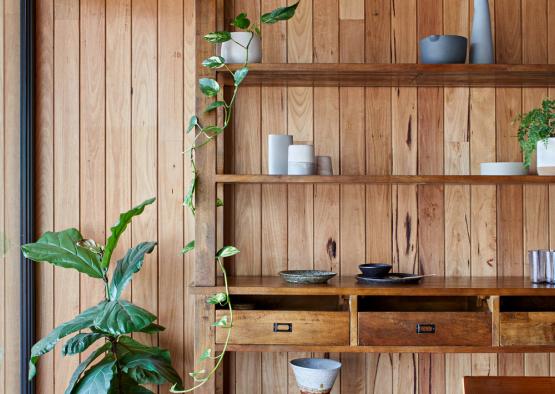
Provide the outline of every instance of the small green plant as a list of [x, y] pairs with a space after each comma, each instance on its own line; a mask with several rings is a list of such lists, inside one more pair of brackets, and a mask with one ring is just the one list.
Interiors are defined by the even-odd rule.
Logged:
[[[255, 35], [260, 36], [260, 24], [271, 24], [291, 19], [295, 15], [299, 2], [289, 6], [278, 8], [261, 16], [259, 24], [252, 23], [245, 13], [238, 14], [231, 23], [236, 29], [251, 33], [251, 37], [247, 44], [243, 45], [233, 39], [229, 31], [212, 32], [205, 35], [204, 39], [213, 44], [219, 44], [229, 41], [233, 41], [245, 50], [245, 62], [233, 72], [222, 56], [211, 56], [203, 61], [203, 66], [209, 69], [226, 69], [234, 83], [231, 97], [228, 101], [216, 99], [222, 90], [216, 79], [208, 78], [199, 78], [199, 87], [202, 94], [207, 97], [215, 99], [204, 110], [205, 114], [216, 110], [223, 111], [223, 121], [221, 125], [202, 125], [198, 115], [191, 116], [188, 124], [187, 133], [195, 132], [192, 144], [185, 152], [188, 153], [192, 174], [187, 194], [184, 199], [184, 205], [188, 207], [192, 214], [195, 215], [195, 194], [199, 176], [195, 161], [195, 154], [196, 150], [216, 139], [229, 126], [234, 106], [240, 86], [247, 76], [249, 71], [248, 65], [249, 47]], [[227, 336], [221, 352], [214, 354], [212, 349], [205, 349], [197, 362], [202, 363], [210, 360], [214, 361], [214, 366], [208, 370], [200, 367], [189, 374], [194, 379], [194, 385], [186, 390], [181, 390], [177, 387], [172, 387], [171, 391], [177, 393], [192, 392], [210, 380], [222, 363], [227, 349], [233, 323], [233, 312], [229, 294], [227, 273], [223, 263], [223, 259], [237, 254], [239, 250], [232, 246], [226, 246], [217, 252], [215, 260], [222, 273], [226, 291], [212, 295], [206, 300], [210, 304], [227, 307], [229, 314], [224, 316], [211, 326], [227, 329]], [[192, 240], [182, 250], [183, 254], [194, 250], [196, 241]], [[223, 206], [223, 201], [217, 199], [215, 203], [217, 207]]]
[[[22, 250], [25, 257], [36, 262], [46, 262], [60, 267], [74, 269], [93, 278], [103, 281], [104, 287], [104, 299], [98, 304], [84, 311], [71, 320], [60, 325], [32, 347], [29, 365], [29, 380], [36, 375], [36, 364], [41, 356], [52, 350], [61, 339], [73, 333], [77, 333], [64, 344], [62, 351], [63, 356], [80, 354], [100, 340], [100, 345], [86, 357], [73, 373], [65, 393], [153, 393], [141, 385], [170, 383], [178, 387], [182, 386], [181, 378], [172, 366], [169, 352], [162, 348], [146, 346], [131, 338], [130, 334], [139, 333], [156, 334], [165, 328], [155, 323], [156, 316], [142, 308], [122, 299], [122, 292], [142, 266], [146, 254], [153, 252], [156, 242], [143, 242], [128, 250], [122, 259], [118, 260], [110, 281], [108, 275], [111, 258], [120, 237], [134, 216], [140, 215], [147, 205], [154, 203], [154, 197], [120, 215], [119, 220], [111, 229], [111, 234], [104, 247], [89, 239], [84, 239], [77, 229], [72, 228], [58, 232], [47, 232], [35, 243], [23, 245]], [[101, 356], [101, 360], [93, 364]]]
[[541, 107], [532, 110], [524, 115], [520, 114], [516, 119], [520, 124], [518, 134], [518, 139], [523, 155], [524, 166], [528, 168], [530, 166], [533, 153], [536, 151], [538, 142], [543, 141], [547, 143], [547, 139], [551, 137], [555, 137], [555, 100], [545, 99], [542, 103]]

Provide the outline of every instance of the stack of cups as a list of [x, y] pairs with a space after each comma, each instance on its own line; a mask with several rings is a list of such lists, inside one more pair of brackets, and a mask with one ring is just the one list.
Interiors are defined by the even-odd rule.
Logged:
[[290, 145], [288, 152], [288, 175], [314, 175], [316, 171], [316, 167], [314, 149], [314, 145], [301, 144], [296, 145]]
[[530, 279], [532, 283], [544, 283], [555, 284], [555, 251], [547, 250], [532, 250], [528, 252], [530, 268]]

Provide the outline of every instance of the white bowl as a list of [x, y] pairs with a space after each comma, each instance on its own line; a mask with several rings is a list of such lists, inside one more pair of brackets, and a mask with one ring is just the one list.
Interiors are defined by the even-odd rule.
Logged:
[[481, 175], [513, 176], [524, 175], [528, 175], [528, 169], [524, 167], [523, 162], [487, 162], [480, 164], [480, 171]]
[[290, 361], [290, 365], [294, 373], [298, 385], [301, 390], [310, 393], [329, 393], [331, 390], [339, 373], [341, 367], [341, 363], [337, 361], [329, 359], [311, 358], [303, 358]]

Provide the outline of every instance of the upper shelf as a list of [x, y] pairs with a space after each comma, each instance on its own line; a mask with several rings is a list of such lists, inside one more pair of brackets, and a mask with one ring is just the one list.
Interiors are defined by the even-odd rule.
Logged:
[[[508, 65], [504, 64], [482, 65], [455, 64], [439, 65], [411, 64], [299, 64], [294, 63], [274, 64], [249, 64], [249, 76], [245, 80], [244, 84], [254, 85], [259, 84], [279, 86], [391, 86], [414, 87], [420, 86], [437, 87], [450, 86], [465, 87], [546, 87], [555, 86], [555, 65]], [[225, 84], [234, 84], [227, 71], [221, 69], [217, 72], [224, 78]], [[233, 65], [231, 69], [236, 69], [241, 66]]]
[[241, 184], [269, 184], [273, 183], [282, 184], [316, 184], [320, 183], [333, 184], [448, 184], [471, 185], [524, 184], [542, 184], [555, 183], [555, 177], [547, 176], [536, 176], [532, 175], [524, 176], [492, 176], [470, 175], [351, 175], [329, 176], [289, 176], [267, 175], [246, 175], [220, 174], [215, 177], [216, 183]]

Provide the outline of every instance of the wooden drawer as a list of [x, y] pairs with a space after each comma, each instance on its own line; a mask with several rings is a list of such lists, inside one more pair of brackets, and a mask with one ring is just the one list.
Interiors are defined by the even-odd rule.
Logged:
[[[349, 312], [299, 311], [242, 311], [233, 312], [233, 326], [230, 343], [237, 344], [280, 345], [286, 344], [295, 345], [349, 345]], [[216, 343], [224, 343], [227, 335], [227, 329], [216, 328]], [[217, 310], [216, 314], [218, 319], [229, 312], [225, 310]]]
[[376, 346], [491, 346], [492, 342], [491, 325], [491, 314], [487, 312], [360, 312], [359, 317], [359, 345]]
[[529, 345], [555, 345], [555, 312], [504, 312], [500, 314], [500, 346], [520, 345], [524, 346]]

